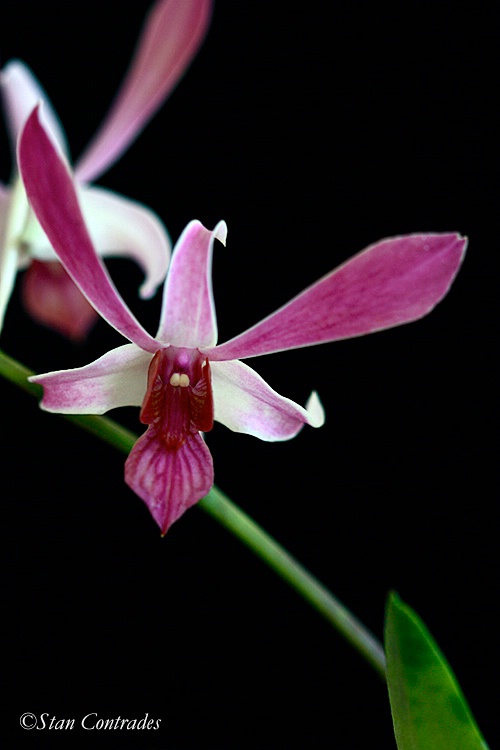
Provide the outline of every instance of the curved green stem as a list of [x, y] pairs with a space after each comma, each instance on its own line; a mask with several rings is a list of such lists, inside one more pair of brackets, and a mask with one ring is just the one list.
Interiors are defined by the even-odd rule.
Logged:
[[[213, 487], [209, 494], [198, 505], [235, 535], [278, 574], [331, 623], [385, 680], [385, 658], [382, 645], [368, 629], [317, 579], [264, 530], [217, 488]], [[138, 436], [108, 418], [94, 415], [88, 416], [60, 415], [125, 453], [130, 451]], [[41, 397], [41, 386], [27, 382], [27, 378], [34, 373], [0, 351], [0, 374], [34, 396]]]
[[366, 627], [315, 577], [294, 557], [217, 488], [213, 486], [212, 491], [198, 504], [207, 512], [234, 534], [258, 556], [266, 562], [271, 568], [294, 588], [338, 630], [383, 677], [385, 677], [385, 659], [383, 647]]

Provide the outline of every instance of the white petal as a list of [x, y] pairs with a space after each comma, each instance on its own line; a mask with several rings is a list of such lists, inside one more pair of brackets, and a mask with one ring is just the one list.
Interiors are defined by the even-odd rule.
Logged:
[[47, 411], [70, 414], [102, 414], [113, 408], [124, 406], [140, 406], [146, 392], [148, 367], [152, 356], [133, 344], [126, 344], [107, 353], [89, 365], [80, 368], [56, 371], [31, 377], [29, 381], [38, 383], [44, 387], [44, 395], [40, 406]]
[[106, 257], [129, 257], [136, 261], [146, 275], [140, 290], [141, 297], [146, 298], [153, 296], [158, 286], [164, 281], [170, 259], [171, 249], [171, 242], [166, 230], [157, 216], [145, 206], [108, 190], [94, 187], [82, 187], [79, 191], [80, 202], [88, 230], [99, 255]]
[[263, 440], [270, 441], [286, 440], [294, 437], [305, 423], [318, 428], [324, 423], [324, 413], [318, 397], [314, 392], [311, 396], [305, 409], [274, 391], [253, 369], [238, 360], [227, 362], [211, 362], [212, 379], [214, 398], [214, 418], [232, 430], [253, 435]]
[[15, 150], [18, 136], [28, 117], [39, 102], [43, 102], [42, 115], [45, 125], [65, 154], [69, 153], [67, 143], [62, 126], [45, 92], [29, 68], [22, 62], [18, 60], [13, 60], [6, 64], [0, 73], [0, 80], [7, 123], [9, 129], [13, 150]]
[[2, 330], [4, 321], [5, 313], [13, 290], [18, 268], [18, 254], [15, 248], [11, 244], [0, 248], [0, 331]]
[[[164, 281], [171, 255], [171, 243], [166, 230], [157, 216], [145, 206], [108, 190], [92, 186], [79, 186], [78, 195], [81, 209], [90, 235], [97, 252], [101, 257], [126, 257], [136, 261], [145, 275], [145, 279], [140, 288], [140, 295], [145, 299], [153, 296], [158, 286]], [[45, 233], [33, 216], [22, 237], [30, 248], [30, 252], [33, 257], [43, 261], [56, 260], [57, 257]]]
[[21, 255], [19, 251], [19, 243], [21, 232], [25, 222], [28, 209], [28, 205], [23, 187], [20, 179], [16, 179], [13, 188], [9, 190], [2, 185], [0, 192], [0, 330], [2, 329], [6, 309], [12, 293], [16, 277], [17, 271], [21, 265]]
[[4, 244], [9, 203], [9, 191], [4, 185], [0, 183], [0, 330], [2, 329], [5, 310], [10, 297], [17, 268], [17, 261], [13, 267], [11, 255], [6, 252], [5, 243]]

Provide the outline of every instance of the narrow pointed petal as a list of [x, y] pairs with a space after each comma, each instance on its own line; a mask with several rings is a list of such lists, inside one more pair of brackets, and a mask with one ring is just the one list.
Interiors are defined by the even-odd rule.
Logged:
[[467, 240], [455, 233], [408, 235], [384, 240], [369, 247], [308, 288], [288, 303], [250, 329], [222, 345], [203, 352], [212, 360], [229, 360], [250, 357], [358, 336], [378, 331], [416, 320], [428, 314], [447, 293], [458, 271], [465, 253]]
[[324, 412], [316, 393], [312, 394], [305, 409], [294, 402], [278, 394], [252, 369], [242, 362], [212, 362], [212, 381], [214, 397], [214, 418], [233, 431], [246, 433], [267, 441], [280, 441], [293, 438], [306, 423], [314, 427], [320, 427], [324, 422]]
[[45, 92], [27, 65], [18, 60], [11, 60], [0, 72], [0, 84], [7, 122], [13, 150], [15, 152], [18, 138], [22, 129], [34, 107], [43, 101], [43, 112], [44, 124], [65, 154], [68, 153], [67, 141], [61, 124]]
[[159, 346], [138, 322], [119, 295], [104, 266], [97, 255], [87, 230], [79, 204], [75, 186], [67, 165], [55, 147], [40, 121], [37, 108], [28, 119], [19, 142], [19, 165], [29, 201], [36, 215], [56, 253], [73, 280], [102, 317], [124, 336], [142, 348], [153, 353]]
[[103, 414], [111, 409], [123, 406], [140, 406], [146, 392], [148, 367], [152, 356], [132, 344], [126, 344], [107, 353], [97, 360], [81, 368], [62, 370], [33, 376], [28, 379], [43, 386], [44, 394], [40, 406], [45, 410], [50, 412], [72, 414]]
[[76, 164], [76, 177], [85, 183], [94, 180], [118, 159], [157, 111], [182, 76], [201, 44], [208, 28], [213, 4], [212, 0], [161, 0], [154, 5], [147, 18], [131, 65], [112, 107], [98, 132]]
[[217, 330], [212, 288], [211, 268], [214, 239], [218, 239], [225, 245], [227, 230], [225, 222], [219, 222], [213, 231], [209, 231], [198, 221], [192, 221], [187, 226], [176, 244], [164, 290], [163, 305], [157, 339], [167, 344], [189, 348], [214, 346], [217, 339]]
[[145, 502], [163, 534], [186, 510], [208, 494], [213, 484], [214, 475], [212, 457], [204, 441], [199, 433], [194, 433], [177, 449], [168, 449], [151, 425], [134, 446], [125, 464], [125, 481], [134, 492]]
[[46, 262], [34, 260], [25, 272], [22, 282], [22, 298], [25, 307], [34, 320], [58, 332], [76, 342], [83, 341], [98, 318], [97, 313], [80, 291], [58, 261]]
[[140, 293], [143, 298], [151, 298], [160, 284], [164, 281], [171, 255], [171, 243], [167, 233], [158, 217], [145, 206], [105, 189], [93, 187], [84, 187], [79, 190], [80, 203], [87, 227], [93, 243], [101, 257], [128, 257], [136, 261], [145, 274], [145, 279], [140, 288]]

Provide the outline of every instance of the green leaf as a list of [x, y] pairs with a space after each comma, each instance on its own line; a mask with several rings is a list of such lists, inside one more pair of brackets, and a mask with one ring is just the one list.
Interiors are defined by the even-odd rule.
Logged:
[[391, 708], [398, 750], [488, 750], [488, 746], [482, 737], [451, 668], [424, 624], [413, 610], [401, 600], [397, 594], [391, 593], [387, 602], [385, 632], [385, 645], [387, 664], [387, 678]]

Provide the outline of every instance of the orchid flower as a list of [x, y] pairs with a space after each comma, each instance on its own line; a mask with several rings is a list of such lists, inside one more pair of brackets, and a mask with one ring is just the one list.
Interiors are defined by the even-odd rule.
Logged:
[[[139, 292], [143, 298], [150, 298], [164, 279], [170, 258], [171, 244], [165, 229], [155, 214], [144, 206], [114, 193], [88, 184], [116, 162], [159, 108], [183, 74], [202, 42], [210, 19], [213, 0], [158, 0], [149, 13], [133, 60], [116, 98], [104, 122], [75, 166], [80, 203], [95, 246], [101, 256], [129, 256], [139, 264], [146, 276]], [[47, 237], [31, 212], [19, 176], [15, 174], [10, 188], [0, 184], [0, 330], [18, 270], [25, 269], [23, 295], [25, 306], [35, 319], [75, 340], [83, 339], [97, 317], [96, 312], [72, 282], [60, 264]], [[24, 63], [13, 59], [0, 71], [0, 81], [9, 131], [14, 148], [27, 117], [40, 100], [44, 103], [43, 114], [47, 127], [63, 152], [68, 153], [65, 136], [57, 117], [40, 85]]]
[[305, 423], [319, 428], [325, 419], [317, 394], [312, 394], [305, 408], [276, 393], [252, 368], [238, 360], [275, 352], [367, 334], [421, 318], [428, 313], [447, 292], [459, 268], [467, 242], [457, 234], [417, 234], [386, 239], [371, 246], [313, 284], [281, 308], [240, 335], [219, 346], [211, 282], [211, 258], [215, 239], [225, 244], [227, 229], [222, 221], [211, 232], [196, 220], [189, 223], [176, 244], [165, 285], [159, 328], [154, 338], [140, 325], [117, 292], [94, 249], [78, 203], [78, 195], [67, 164], [52, 143], [35, 111], [29, 118], [20, 141], [19, 164], [29, 200], [65, 269], [98, 312], [131, 343], [115, 348], [87, 366], [34, 376], [31, 380], [44, 386], [42, 407], [48, 411], [72, 414], [101, 414], [113, 408], [129, 405], [141, 406], [140, 420], [149, 427], [135, 444], [125, 464], [125, 481], [145, 502], [163, 533], [183, 512], [207, 494], [213, 483], [212, 458], [201, 434], [210, 430], [215, 419], [234, 431], [250, 434], [270, 442], [294, 437]]

